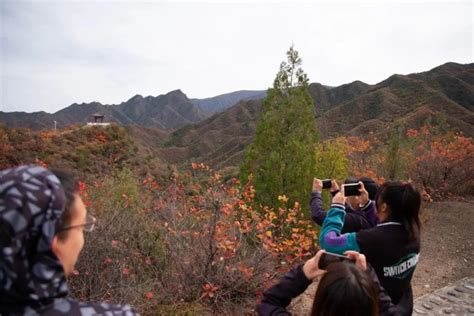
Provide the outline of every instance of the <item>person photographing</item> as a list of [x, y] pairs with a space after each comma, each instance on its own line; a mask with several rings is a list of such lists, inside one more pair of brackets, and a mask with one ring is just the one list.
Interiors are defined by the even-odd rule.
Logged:
[[346, 251], [343, 260], [323, 265], [324, 258], [335, 257], [321, 249], [317, 254], [303, 265], [296, 267], [283, 276], [279, 282], [265, 291], [261, 303], [257, 305], [256, 310], [259, 316], [278, 315], [291, 315], [287, 308], [292, 299], [303, 293], [311, 283], [320, 280], [313, 300], [310, 315], [315, 316], [323, 315], [328, 316], [353, 316], [400, 315], [399, 307], [393, 304], [386, 291], [381, 286], [373, 269], [367, 263], [364, 255], [353, 251]]
[[[421, 204], [421, 197], [419, 192], [411, 183], [393, 182], [385, 182], [380, 188], [375, 196], [376, 204], [376, 212], [379, 222], [375, 227], [354, 232], [341, 234], [346, 215], [345, 206], [344, 186], [333, 198], [331, 207], [327, 214], [322, 226], [319, 240], [322, 248], [328, 251], [341, 254], [348, 250], [356, 251], [365, 255], [368, 261], [373, 267], [382, 285], [386, 289], [394, 304], [402, 303], [404, 310], [403, 315], [411, 315], [413, 304], [413, 296], [411, 284], [412, 277], [419, 259], [420, 249], [420, 227], [419, 212]], [[369, 195], [360, 181], [360, 195], [364, 198]]]
[[[344, 224], [341, 231], [342, 233], [349, 232], [356, 232], [362, 229], [371, 228], [378, 224], [378, 219], [375, 213], [375, 197], [378, 186], [373, 180], [367, 177], [363, 177], [358, 180], [351, 178], [346, 179], [344, 185], [358, 185], [359, 180], [363, 183], [368, 195], [361, 195], [358, 189], [354, 195], [347, 196], [344, 205], [346, 213]], [[311, 197], [310, 202], [311, 212], [311, 216], [314, 222], [320, 226], [322, 225], [327, 213], [323, 208], [322, 193], [323, 189], [329, 189], [332, 196], [335, 196], [340, 190], [338, 184], [334, 179], [322, 180], [315, 178], [313, 180]]]

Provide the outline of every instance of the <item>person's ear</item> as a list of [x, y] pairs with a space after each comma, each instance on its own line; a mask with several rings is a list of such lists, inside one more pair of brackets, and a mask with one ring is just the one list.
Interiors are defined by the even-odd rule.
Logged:
[[56, 235], [55, 235], [52, 241], [51, 248], [54, 253], [58, 257], [59, 257], [60, 251], [60, 247], [58, 246], [59, 240], [58, 236]]

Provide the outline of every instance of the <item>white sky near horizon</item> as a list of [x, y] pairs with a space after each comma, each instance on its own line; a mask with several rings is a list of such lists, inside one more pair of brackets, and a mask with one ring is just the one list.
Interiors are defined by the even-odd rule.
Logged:
[[323, 1], [303, 1], [285, 2], [255, 1], [235, 2], [229, 1], [187, 2], [90, 0], [82, 1], [14, 1], [0, 0], [0, 111], [38, 111], [55, 112], [74, 103], [98, 101], [104, 104], [118, 104], [138, 94], [156, 96], [179, 88], [190, 98], [204, 98], [239, 90], [265, 90], [271, 85], [288, 48], [293, 44], [303, 59], [303, 68], [312, 82], [335, 86], [359, 80], [372, 84], [382, 81], [394, 73], [403, 74], [426, 71], [447, 62], [473, 63], [473, 1], [467, 1]]

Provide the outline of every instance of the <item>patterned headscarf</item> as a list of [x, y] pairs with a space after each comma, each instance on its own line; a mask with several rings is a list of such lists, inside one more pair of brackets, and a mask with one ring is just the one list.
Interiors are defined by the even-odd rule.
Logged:
[[57, 177], [47, 169], [33, 165], [13, 168], [0, 171], [0, 315], [31, 315], [45, 314], [52, 315], [86, 315], [101, 314], [112, 311], [116, 315], [135, 315], [130, 306], [80, 303], [66, 297], [69, 292], [61, 262], [51, 249], [52, 242], [61, 223], [61, 217], [64, 211], [65, 199], [64, 191]]

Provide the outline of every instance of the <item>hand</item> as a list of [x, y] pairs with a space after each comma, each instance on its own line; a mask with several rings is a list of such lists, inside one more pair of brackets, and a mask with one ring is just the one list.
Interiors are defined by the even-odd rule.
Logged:
[[363, 182], [359, 181], [360, 186], [359, 193], [360, 191], [359, 200], [360, 205], [366, 205], [369, 200], [369, 195], [367, 190], [366, 190]]
[[318, 268], [320, 258], [324, 250], [319, 250], [314, 257], [310, 259], [305, 263], [303, 267], [303, 271], [305, 275], [308, 279], [313, 281], [313, 280], [327, 272]]
[[320, 193], [322, 192], [322, 188], [323, 186], [322, 180], [315, 178], [313, 178], [313, 182], [312, 191]]
[[341, 191], [340, 191], [333, 197], [332, 202], [333, 203], [343, 204], [344, 206], [346, 198], [344, 196], [344, 186], [342, 186]]
[[331, 185], [330, 192], [334, 192], [339, 190], [339, 187], [336, 181], [337, 180], [332, 179], [331, 181]]
[[345, 255], [354, 260], [355, 260], [355, 264], [365, 271], [367, 270], [367, 264], [365, 255], [359, 253], [355, 251], [348, 251], [344, 252]]

